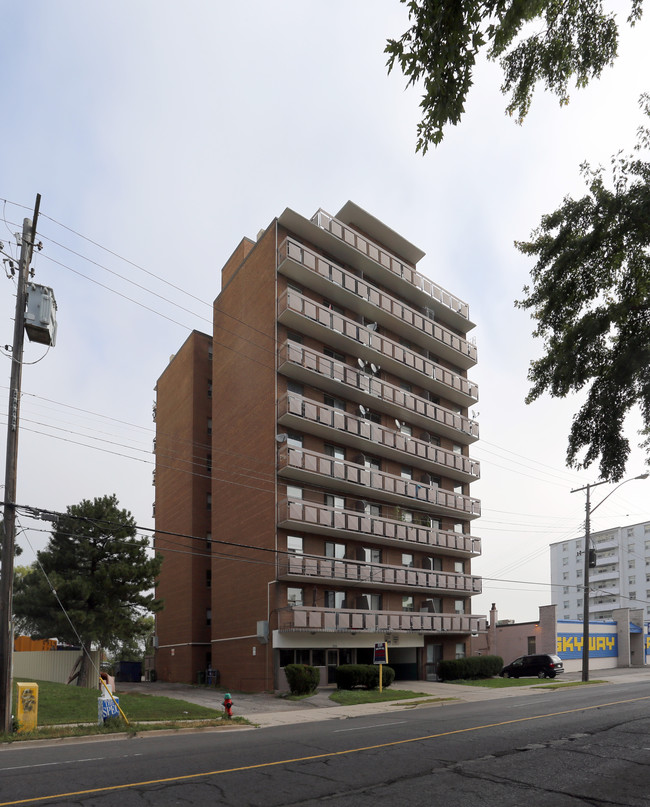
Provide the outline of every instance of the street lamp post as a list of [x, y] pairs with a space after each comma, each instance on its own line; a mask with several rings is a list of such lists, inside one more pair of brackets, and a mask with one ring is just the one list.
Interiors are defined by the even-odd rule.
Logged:
[[625, 480], [618, 485], [594, 507], [590, 507], [590, 492], [591, 488], [607, 483], [607, 479], [572, 490], [571, 493], [586, 490], [585, 521], [585, 536], [583, 560], [584, 564], [583, 610], [583, 635], [582, 658], [582, 682], [589, 682], [589, 645], [590, 639], [589, 616], [589, 564], [590, 542], [590, 517], [593, 512], [622, 485], [628, 482], [641, 479], [646, 479], [650, 476], [649, 472], [635, 477]]

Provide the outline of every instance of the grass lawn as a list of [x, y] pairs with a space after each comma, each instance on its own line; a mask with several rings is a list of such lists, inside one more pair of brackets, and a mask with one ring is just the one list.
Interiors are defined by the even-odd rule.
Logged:
[[431, 698], [430, 694], [425, 693], [385, 688], [381, 693], [377, 690], [365, 690], [361, 689], [347, 690], [336, 690], [328, 697], [333, 701], [340, 705], [351, 705], [373, 703], [401, 700], [420, 698], [425, 698], [428, 700], [443, 700], [445, 699]]
[[[39, 686], [38, 711], [38, 731], [31, 734], [14, 734], [9, 737], [0, 734], [0, 741], [49, 737], [76, 736], [98, 733], [107, 733], [128, 730], [122, 718], [107, 721], [104, 726], [97, 726], [97, 703], [99, 691], [45, 681], [36, 681]], [[121, 707], [131, 725], [131, 730], [142, 730], [148, 720], [151, 728], [176, 727], [186, 721], [205, 721], [206, 725], [218, 725], [236, 722], [248, 723], [242, 718], [233, 718], [233, 722], [224, 720], [222, 711], [201, 706], [176, 699], [132, 693], [120, 693], [118, 684], [117, 696]], [[13, 704], [17, 699], [17, 689], [14, 685]], [[157, 721], [152, 727], [151, 721]]]

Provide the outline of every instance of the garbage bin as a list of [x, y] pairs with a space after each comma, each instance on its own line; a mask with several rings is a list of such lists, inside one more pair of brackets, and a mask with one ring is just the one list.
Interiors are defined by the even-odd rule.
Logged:
[[197, 679], [198, 685], [204, 685], [205, 683], [205, 671], [201, 670], [200, 669], [197, 673]]

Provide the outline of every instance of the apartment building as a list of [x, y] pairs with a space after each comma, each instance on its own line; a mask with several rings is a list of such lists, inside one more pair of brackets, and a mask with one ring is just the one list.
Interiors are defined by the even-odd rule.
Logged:
[[[590, 593], [589, 614], [592, 619], [612, 619], [614, 610], [621, 608], [642, 609], [646, 619], [650, 619], [650, 521], [591, 533], [591, 547], [596, 550], [596, 566], [590, 569]], [[551, 544], [551, 577], [554, 601], [558, 607], [558, 618], [583, 620], [584, 536]]]
[[221, 291], [214, 303], [213, 335], [193, 333], [165, 369], [156, 387], [156, 549], [164, 556], [158, 593], [166, 607], [157, 617], [156, 674], [165, 681], [191, 681], [207, 667], [217, 670], [224, 686], [249, 691], [282, 688], [287, 663], [309, 663], [321, 668], [321, 681], [331, 680], [337, 664], [371, 662], [374, 643], [388, 641], [390, 664], [402, 679], [432, 679], [438, 660], [467, 654], [471, 635], [486, 630], [486, 617], [472, 614], [471, 597], [481, 591], [481, 580], [471, 573], [471, 560], [481, 553], [481, 540], [471, 534], [471, 522], [480, 515], [480, 502], [470, 494], [471, 483], [480, 477], [479, 463], [470, 457], [470, 447], [478, 438], [478, 426], [468, 413], [479, 397], [477, 387], [466, 375], [476, 362], [468, 305], [416, 270], [423, 251], [350, 201], [334, 217], [321, 210], [308, 219], [288, 208], [253, 240], [244, 237], [222, 269]]

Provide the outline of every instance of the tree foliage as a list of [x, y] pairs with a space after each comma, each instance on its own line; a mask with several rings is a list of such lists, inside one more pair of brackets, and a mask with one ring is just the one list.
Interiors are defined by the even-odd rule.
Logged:
[[[408, 6], [410, 27], [400, 38], [388, 40], [385, 50], [389, 55], [387, 65], [390, 73], [397, 63], [408, 80], [407, 87], [422, 81], [424, 92], [421, 102], [422, 118], [418, 125], [416, 150], [425, 153], [429, 145], [442, 142], [444, 125], [459, 123], [473, 79], [473, 72], [478, 55], [484, 53], [489, 60], [498, 61], [503, 71], [502, 93], [511, 95], [505, 110], [521, 123], [529, 110], [534, 89], [539, 82], [559, 97], [561, 105], [568, 103], [569, 82], [574, 80], [577, 88], [583, 87], [613, 62], [617, 54], [618, 26], [615, 14], [603, 11], [603, 0], [399, 0]], [[643, 0], [630, 0], [628, 21], [632, 26], [641, 16]]]
[[[557, 398], [587, 388], [586, 401], [574, 417], [569, 436], [567, 462], [577, 468], [586, 467], [600, 457], [600, 476], [615, 482], [623, 476], [630, 446], [622, 431], [627, 413], [638, 404], [647, 431], [650, 425], [650, 163], [641, 158], [650, 147], [650, 130], [641, 126], [633, 155], [616, 154], [611, 161], [611, 183], [606, 182], [605, 170], [584, 164], [581, 169], [589, 191], [580, 199], [565, 198], [559, 209], [543, 218], [531, 241], [516, 243], [520, 251], [538, 259], [531, 273], [532, 285], [524, 288], [525, 297], [516, 305], [530, 311], [537, 324], [534, 335], [544, 340], [545, 355], [530, 364], [529, 376], [532, 386], [526, 402], [535, 401], [544, 391]], [[646, 117], [650, 117], [650, 97], [642, 96], [641, 107]]]
[[29, 573], [17, 579], [14, 597], [14, 613], [31, 635], [40, 638], [54, 637], [76, 645], [80, 640], [88, 650], [93, 646], [109, 649], [140, 637], [143, 629], [143, 616], [161, 609], [162, 605], [152, 594], [161, 560], [147, 556], [148, 538], [136, 536], [136, 524], [128, 510], [120, 509], [116, 497], [112, 495], [84, 501], [68, 507], [65, 515], [59, 519], [45, 550], [37, 553], [38, 561], [32, 565]]

